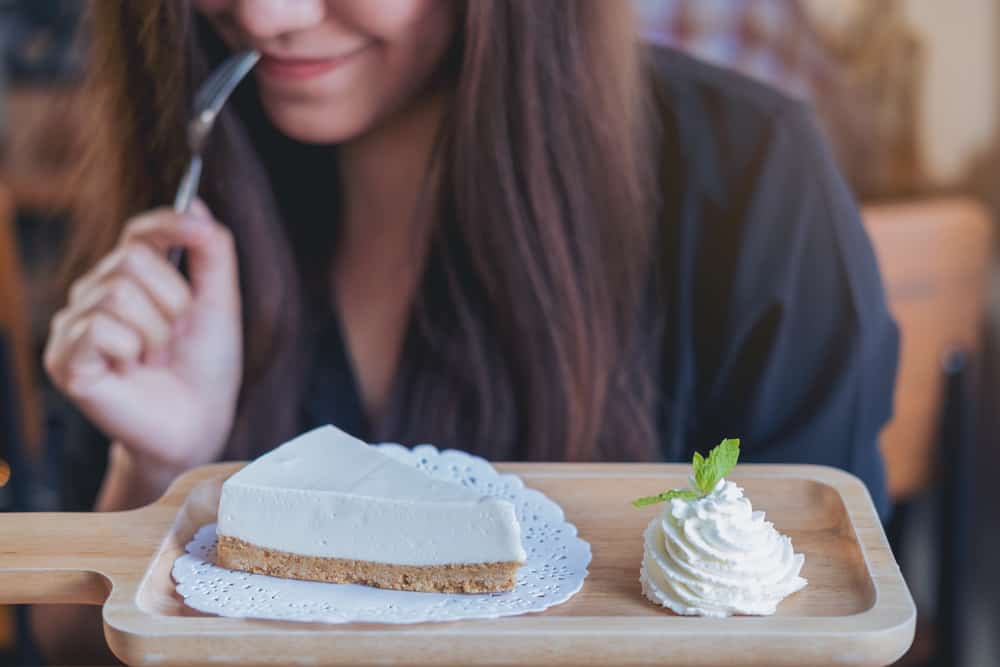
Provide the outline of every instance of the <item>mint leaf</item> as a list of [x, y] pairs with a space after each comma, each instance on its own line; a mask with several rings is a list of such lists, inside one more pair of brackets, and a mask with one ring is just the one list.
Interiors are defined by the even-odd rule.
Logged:
[[693, 490], [685, 489], [674, 489], [654, 496], [642, 497], [632, 502], [633, 506], [639, 508], [668, 501], [677, 498], [687, 500], [694, 500], [698, 498], [699, 494]]
[[693, 461], [692, 461], [695, 471], [699, 470], [700, 467], [704, 465], [705, 461], [704, 457], [700, 453], [696, 451], [693, 456]]
[[727, 439], [711, 450], [707, 458], [696, 451], [693, 456], [693, 464], [695, 483], [697, 490], [685, 489], [670, 490], [655, 496], [643, 497], [632, 502], [633, 506], [639, 508], [675, 499], [695, 500], [711, 493], [720, 480], [731, 472], [736, 465], [739, 457], [740, 439]]
[[703, 457], [696, 451], [693, 461], [695, 482], [698, 489], [703, 495], [709, 494], [720, 480], [728, 474], [736, 465], [739, 457], [740, 439], [727, 439], [711, 450], [707, 458]]
[[713, 471], [706, 458], [702, 457], [700, 453], [695, 452], [693, 462], [695, 485], [702, 495], [710, 493], [714, 487], [717, 480], [714, 476]]

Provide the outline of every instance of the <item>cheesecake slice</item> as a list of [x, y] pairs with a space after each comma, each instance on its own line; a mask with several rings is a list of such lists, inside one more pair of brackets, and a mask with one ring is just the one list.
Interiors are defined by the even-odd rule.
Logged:
[[392, 589], [427, 592], [478, 593], [505, 591], [514, 588], [517, 570], [526, 560], [514, 507], [504, 499], [483, 496], [461, 485], [433, 478], [423, 471], [403, 463], [329, 425], [306, 433], [262, 456], [229, 478], [222, 487], [217, 526], [219, 563], [223, 567], [280, 577], [340, 583], [354, 583]]

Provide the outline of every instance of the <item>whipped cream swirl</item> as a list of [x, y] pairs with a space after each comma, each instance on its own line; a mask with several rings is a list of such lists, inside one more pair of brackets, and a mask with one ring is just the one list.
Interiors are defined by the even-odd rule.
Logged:
[[794, 553], [790, 538], [780, 534], [761, 512], [753, 510], [750, 502], [736, 484], [721, 479], [709, 495], [695, 500], [672, 499], [661, 515], [651, 521], [645, 532], [645, 547], [640, 579], [643, 592], [651, 601], [682, 615], [697, 615], [722, 618], [732, 615], [772, 615], [783, 598], [804, 588], [808, 582], [799, 575], [804, 562], [804, 555]]

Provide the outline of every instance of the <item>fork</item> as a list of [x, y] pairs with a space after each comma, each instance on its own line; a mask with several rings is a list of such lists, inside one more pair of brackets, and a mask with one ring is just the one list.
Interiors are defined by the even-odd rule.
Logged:
[[[173, 203], [173, 210], [180, 215], [186, 213], [197, 193], [202, 170], [202, 152], [207, 139], [223, 106], [237, 86], [246, 76], [262, 56], [257, 50], [248, 50], [232, 55], [213, 71], [198, 89], [194, 97], [193, 111], [187, 127], [187, 138], [191, 159], [182, 179]], [[171, 248], [168, 257], [171, 263], [178, 267], [183, 251], [179, 248]]]

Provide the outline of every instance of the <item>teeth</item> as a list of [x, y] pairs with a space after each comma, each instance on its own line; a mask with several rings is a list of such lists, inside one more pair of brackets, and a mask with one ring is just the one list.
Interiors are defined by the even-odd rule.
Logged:
[[692, 501], [676, 500], [670, 503], [661, 516], [653, 519], [644, 533], [644, 555], [640, 573], [643, 593], [651, 601], [679, 614], [724, 617], [732, 615], [772, 615], [783, 598], [804, 588], [808, 582], [799, 575], [804, 562], [804, 555], [794, 553], [790, 538], [777, 532], [771, 523], [763, 520], [763, 513], [755, 512], [740, 488], [727, 481], [706, 497]]

